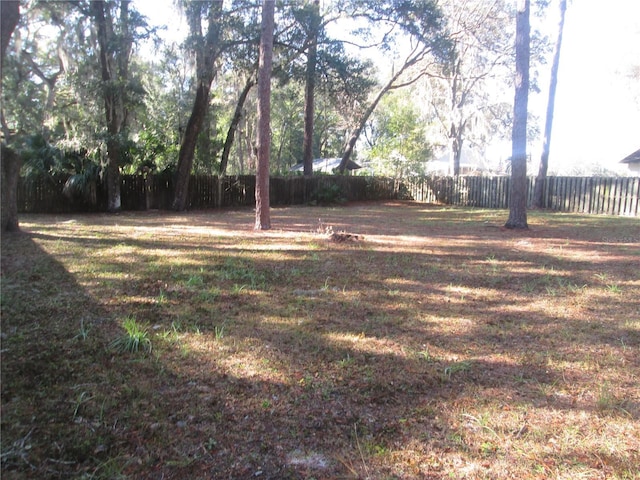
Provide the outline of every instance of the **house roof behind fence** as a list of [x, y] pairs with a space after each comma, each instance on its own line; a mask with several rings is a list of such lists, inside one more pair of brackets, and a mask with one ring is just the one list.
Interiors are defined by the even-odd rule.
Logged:
[[633, 153], [623, 159], [620, 163], [625, 163], [629, 164], [634, 163], [640, 163], [640, 149]]
[[[338, 168], [341, 162], [341, 158], [323, 158], [319, 159], [313, 159], [313, 171], [327, 173], [333, 173], [334, 170]], [[349, 160], [346, 167], [347, 170], [353, 170], [362, 168], [361, 166], [350, 160]], [[289, 170], [293, 172], [298, 171], [303, 171], [304, 167], [304, 163], [298, 163]]]

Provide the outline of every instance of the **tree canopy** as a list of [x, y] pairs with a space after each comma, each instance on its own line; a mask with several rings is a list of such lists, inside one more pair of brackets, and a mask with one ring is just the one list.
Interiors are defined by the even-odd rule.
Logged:
[[[133, 1], [91, 2], [85, 0], [77, 2], [26, 2], [14, 35], [7, 43], [3, 72], [2, 128], [4, 139], [25, 159], [22, 175], [40, 175], [61, 172], [77, 175], [78, 192], [91, 192], [91, 185], [115, 179], [109, 209], [118, 210], [117, 180], [120, 173], [165, 172], [175, 183], [174, 209], [188, 208], [188, 178], [193, 173], [248, 174], [257, 170], [257, 75], [260, 32], [261, 4], [251, 0], [177, 2], [175, 16], [182, 15], [190, 31], [184, 41], [161, 40]], [[512, 121], [502, 86], [514, 70], [514, 15], [509, 2], [410, 0], [353, 0], [322, 2], [308, 0], [275, 3], [269, 163], [271, 174], [286, 174], [294, 165], [317, 158], [353, 158], [368, 163], [367, 173], [400, 175], [421, 171], [427, 161], [448, 147], [458, 159], [464, 142], [481, 149], [493, 139], [507, 137]]]

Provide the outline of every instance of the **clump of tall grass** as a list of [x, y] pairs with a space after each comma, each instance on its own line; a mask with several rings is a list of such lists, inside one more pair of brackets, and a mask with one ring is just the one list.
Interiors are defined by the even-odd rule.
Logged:
[[134, 316], [127, 316], [123, 321], [122, 325], [125, 331], [123, 334], [111, 342], [110, 347], [115, 350], [122, 353], [126, 352], [130, 353], [134, 353], [141, 350], [147, 353], [151, 352], [152, 346], [147, 327], [139, 323]]

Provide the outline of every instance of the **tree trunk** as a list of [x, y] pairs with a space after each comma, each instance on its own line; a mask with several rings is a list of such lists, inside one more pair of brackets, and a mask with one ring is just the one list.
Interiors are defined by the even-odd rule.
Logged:
[[305, 176], [311, 176], [313, 173], [313, 148], [314, 126], [314, 118], [315, 110], [314, 106], [315, 84], [317, 57], [317, 50], [319, 14], [319, 0], [314, 0], [313, 7], [309, 23], [310, 33], [310, 43], [307, 55], [304, 114], [303, 162], [303, 172]]
[[121, 198], [120, 163], [122, 144], [122, 136], [125, 131], [127, 116], [125, 94], [125, 85], [127, 81], [129, 56], [132, 41], [128, 31], [129, 14], [128, 9], [129, 1], [123, 1], [120, 5], [120, 26], [122, 30], [121, 39], [117, 38], [114, 31], [113, 18], [105, 1], [101, 0], [92, 2], [92, 11], [98, 32], [98, 39], [106, 122], [108, 135], [107, 144], [107, 211], [112, 212], [118, 212], [121, 208]]
[[179, 153], [178, 164], [175, 177], [173, 209], [177, 211], [184, 211], [187, 207], [189, 181], [198, 137], [205, 119], [208, 107], [211, 84], [205, 81], [200, 83], [196, 92], [196, 96], [191, 115], [188, 121]]
[[53, 110], [55, 105], [56, 95], [56, 88], [58, 79], [65, 71], [65, 63], [61, 56], [61, 46], [59, 45], [58, 50], [59, 54], [58, 58], [59, 62], [59, 71], [48, 77], [46, 75], [33, 59], [27, 51], [23, 51], [22, 55], [25, 61], [29, 63], [35, 75], [39, 77], [46, 86], [47, 96], [44, 109], [44, 114], [42, 123], [45, 127], [43, 130], [43, 134], [45, 141], [49, 142], [49, 132], [46, 127], [50, 127], [53, 116]]
[[385, 94], [389, 91], [400, 87], [409, 85], [419, 79], [424, 73], [415, 76], [412, 80], [401, 85], [394, 85], [406, 70], [417, 63], [425, 57], [429, 50], [427, 47], [414, 50], [405, 61], [405, 62], [377, 94], [373, 101], [365, 111], [349, 139], [346, 143], [338, 170], [342, 175], [345, 171], [358, 139], [368, 120]]
[[516, 66], [514, 112], [514, 117], [512, 131], [512, 157], [510, 199], [510, 215], [504, 227], [508, 228], [527, 229], [527, 183], [526, 170], [527, 148], [527, 125], [530, 53], [530, 24], [529, 20], [530, 0], [518, 0], [516, 32]]
[[449, 168], [450, 172], [453, 176], [458, 176], [460, 173], [460, 163], [461, 159], [463, 142], [462, 127], [456, 128], [456, 124], [452, 123], [449, 137], [450, 145], [450, 155], [451, 155]]
[[270, 126], [270, 106], [272, 63], [273, 37], [274, 27], [274, 0], [263, 0], [262, 13], [262, 29], [260, 45], [260, 53], [258, 77], [258, 111], [257, 150], [258, 160], [255, 195], [256, 199], [256, 209], [255, 230], [265, 230], [271, 228], [270, 213], [269, 184], [269, 162], [271, 137]]
[[393, 81], [398, 77], [394, 76], [391, 81], [380, 90], [374, 100], [364, 113], [358, 125], [352, 134], [347, 143], [341, 159], [341, 162], [338, 169], [341, 174], [345, 172], [350, 158], [356, 143], [369, 118], [375, 110], [375, 109], [382, 98], [391, 88]]
[[20, 19], [20, 13], [19, 8], [20, 2], [16, 0], [4, 0], [0, 2], [0, 38], [1, 46], [0, 69], [3, 65], [6, 51], [12, 35]]
[[120, 173], [119, 162], [121, 151], [120, 140], [118, 138], [107, 141], [107, 149], [108, 161], [106, 169], [107, 203], [107, 211], [111, 213], [115, 213], [121, 210], [121, 177]]
[[[198, 137], [203, 125], [209, 105], [210, 90], [215, 74], [215, 62], [219, 52], [218, 44], [220, 32], [218, 23], [222, 14], [222, 2], [212, 2], [208, 14], [208, 29], [206, 38], [202, 37], [200, 9], [196, 8], [188, 13], [188, 17], [191, 35], [199, 38], [201, 43], [196, 48], [196, 58], [197, 84], [196, 95], [191, 115], [186, 127], [180, 149], [175, 179], [175, 187], [172, 208], [177, 211], [182, 211], [186, 209], [187, 205], [190, 176]], [[193, 1], [191, 5], [199, 6]]]
[[341, 174], [345, 172], [350, 158], [359, 137], [370, 116], [371, 116], [380, 101], [383, 97], [392, 87], [393, 81], [400, 75], [396, 75], [380, 90], [372, 103], [365, 111], [358, 125], [350, 137], [347, 143], [341, 159], [341, 162], [338, 169]]
[[[0, 232], [19, 231], [19, 225], [17, 203], [17, 189], [21, 164], [20, 156], [14, 151], [5, 146], [4, 141], [1, 146], [0, 157], [0, 186], [1, 190], [0, 221]], [[0, 29], [1, 43], [0, 70], [4, 75], [3, 65], [7, 47], [20, 18], [19, 1], [0, 1]], [[2, 83], [0, 78], [0, 96], [2, 93]]]
[[21, 158], [13, 149], [6, 147], [3, 142], [0, 153], [2, 158], [1, 167], [1, 218], [1, 232], [10, 232], [19, 230], [19, 226], [17, 202], [17, 191], [19, 176], [21, 165]]
[[535, 207], [540, 208], [544, 207], [543, 191], [544, 181], [547, 175], [549, 154], [555, 103], [555, 98], [557, 85], [560, 56], [567, 4], [567, 0], [560, 0], [560, 18], [558, 35], [554, 51], [553, 61], [551, 70], [549, 95], [546, 114], [546, 118], [542, 151], [538, 174], [536, 180], [533, 202]]
[[246, 84], [239, 97], [231, 123], [228, 130], [223, 149], [219, 169], [219, 175], [224, 175], [227, 167], [230, 153], [238, 126], [242, 118], [242, 113], [245, 102], [251, 89], [255, 84], [255, 80], [252, 74], [247, 80]]
[[451, 99], [451, 105], [449, 137], [451, 151], [450, 168], [449, 166], [450, 173], [454, 176], [460, 175], [460, 162], [462, 146], [463, 127], [460, 125], [462, 116], [460, 110], [460, 103], [458, 99], [458, 93], [459, 79], [461, 67], [461, 60], [457, 59], [453, 64], [451, 84], [450, 83]]

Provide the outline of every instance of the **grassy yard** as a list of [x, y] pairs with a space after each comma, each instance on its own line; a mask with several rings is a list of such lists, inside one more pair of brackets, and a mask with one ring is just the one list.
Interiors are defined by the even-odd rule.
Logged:
[[163, 212], [123, 213], [118, 215], [22, 216], [23, 234], [2, 236], [2, 478], [159, 479], [631, 479], [640, 478], [640, 221], [636, 219], [530, 212], [530, 232], [503, 230], [507, 212], [434, 207], [412, 203], [374, 203], [335, 208], [288, 208], [272, 210], [273, 230], [254, 233], [252, 210], [223, 210], [177, 214]]

